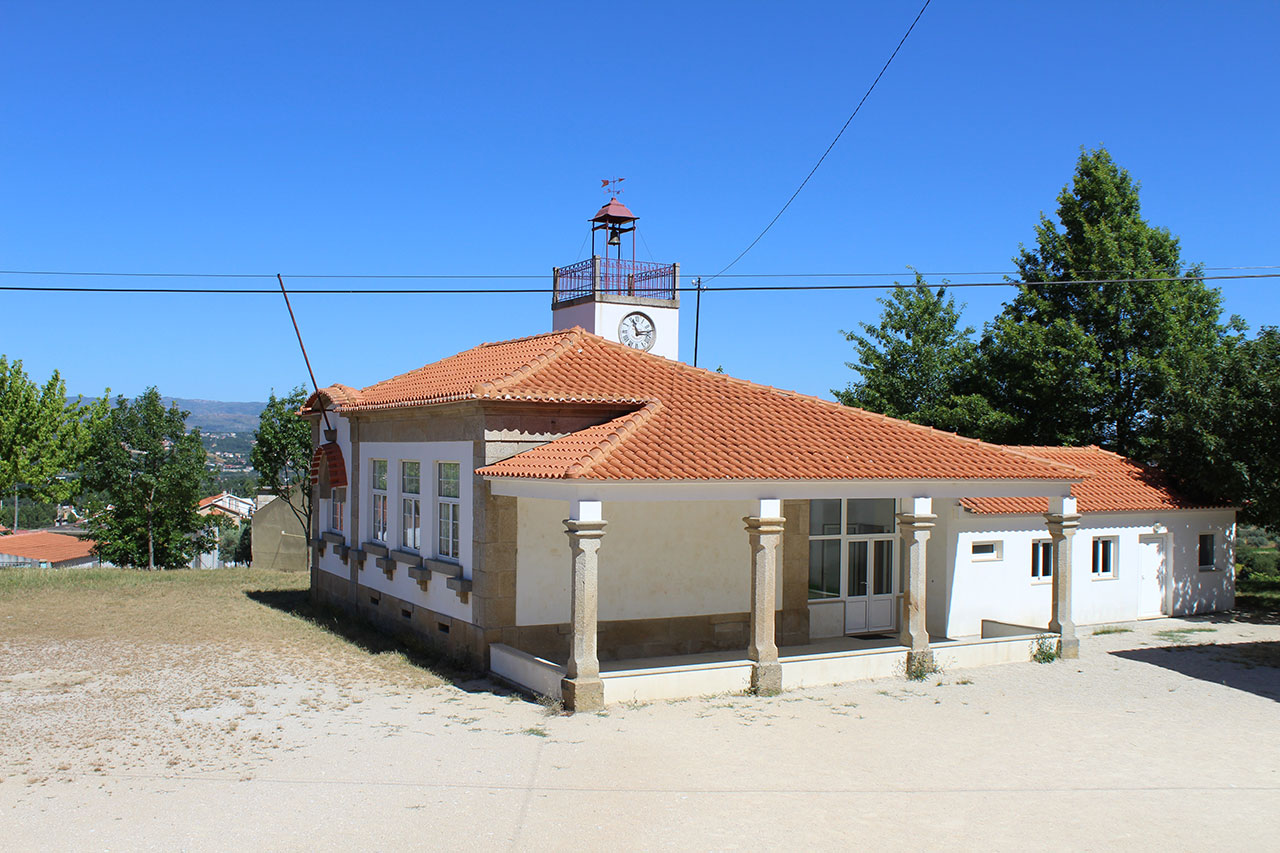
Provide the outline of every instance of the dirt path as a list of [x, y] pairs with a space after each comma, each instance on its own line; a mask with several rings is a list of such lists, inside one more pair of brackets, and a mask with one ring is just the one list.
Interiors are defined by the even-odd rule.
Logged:
[[[1176, 849], [1273, 847], [1280, 829], [1280, 626], [1160, 620], [1124, 633], [1085, 637], [1080, 661], [955, 671], [921, 684], [892, 679], [792, 692], [768, 699], [740, 696], [614, 707], [599, 715], [550, 716], [538, 705], [472, 685], [413, 686], [378, 677], [352, 678], [330, 662], [282, 652], [205, 644], [136, 650], [96, 640], [56, 643], [4, 640], [0, 686], [0, 804], [6, 849], [378, 849], [462, 847], [483, 849], [860, 847], [873, 845], [899, 849]], [[1212, 630], [1157, 635], [1186, 627]]]

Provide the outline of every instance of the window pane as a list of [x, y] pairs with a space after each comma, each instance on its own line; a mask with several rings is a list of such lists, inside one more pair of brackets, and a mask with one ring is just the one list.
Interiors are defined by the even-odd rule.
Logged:
[[840, 597], [840, 541], [836, 540], [810, 541], [809, 584], [809, 599], [836, 598]]
[[869, 543], [864, 541], [849, 543], [849, 557], [848, 596], [855, 597], [867, 595], [868, 577], [868, 559]]
[[375, 459], [372, 462], [372, 488], [378, 490], [386, 490], [387, 486], [387, 461]]
[[839, 535], [841, 528], [841, 502], [837, 499], [810, 500], [810, 535]]
[[874, 585], [873, 594], [891, 594], [893, 590], [892, 565], [892, 541], [881, 540], [873, 542]]
[[1100, 572], [1101, 562], [1101, 541], [1096, 539], [1092, 543], [1092, 565], [1091, 569], [1092, 573], [1096, 574]]
[[894, 529], [894, 517], [895, 501], [891, 499], [851, 499], [846, 501], [847, 515], [846, 533], [852, 535], [863, 534], [892, 533]]
[[459, 478], [460, 464], [443, 462], [438, 465], [438, 496], [455, 498], [459, 497]]
[[1199, 538], [1199, 556], [1198, 565], [1201, 567], [1213, 566], [1215, 564], [1214, 553], [1214, 536], [1211, 534], [1202, 534]]
[[420, 491], [420, 463], [416, 461], [402, 461], [402, 492], [408, 494], [418, 494]]
[[405, 498], [403, 502], [402, 513], [402, 545], [407, 548], [418, 550], [420, 539], [420, 503], [419, 499]]
[[972, 545], [971, 551], [974, 556], [990, 556], [995, 554], [995, 547], [994, 543], [976, 543]]

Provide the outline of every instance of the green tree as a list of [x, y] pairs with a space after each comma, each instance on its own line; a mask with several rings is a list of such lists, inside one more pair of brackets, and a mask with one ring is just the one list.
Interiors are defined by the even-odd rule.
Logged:
[[[1187, 365], [1207, 359], [1222, 340], [1220, 293], [1204, 286], [1198, 266], [1183, 271], [1178, 240], [1167, 229], [1150, 226], [1140, 215], [1139, 184], [1102, 149], [1081, 152], [1073, 180], [1058, 195], [1060, 228], [1043, 213], [1036, 230], [1036, 247], [1022, 247], [1014, 261], [1020, 273], [1017, 296], [986, 329], [980, 346], [988, 399], [1015, 422], [1010, 434], [1025, 443], [1062, 444], [1095, 443], [1139, 459], [1151, 458], [1160, 439], [1159, 404]], [[1062, 282], [1103, 279], [1140, 279], [1136, 282], [1068, 284]]]
[[102, 401], [85, 406], [80, 398], [73, 402], [68, 401], [64, 382], [56, 370], [43, 386], [38, 386], [26, 374], [19, 359], [9, 363], [6, 356], [0, 355], [0, 497], [15, 495], [15, 489], [22, 485], [28, 497], [39, 502], [54, 503], [67, 500], [79, 489], [72, 475], [78, 469], [87, 445], [91, 421], [104, 417], [106, 408]]
[[954, 298], [946, 295], [945, 284], [935, 292], [918, 272], [913, 287], [897, 285], [889, 295], [878, 300], [883, 308], [879, 324], [859, 323], [863, 333], [841, 331], [854, 346], [858, 361], [845, 363], [858, 374], [845, 390], [832, 390], [841, 403], [940, 428], [984, 436], [994, 435], [1008, 428], [1010, 419], [991, 407], [983, 397], [970, 391], [977, 352], [973, 328], [963, 327]]
[[84, 485], [100, 493], [86, 526], [96, 543], [95, 552], [103, 559], [119, 565], [150, 568], [179, 568], [189, 564], [195, 555], [209, 550], [216, 540], [216, 528], [196, 511], [205, 472], [205, 454], [198, 431], [185, 432], [185, 414], [174, 405], [166, 410], [154, 386], [131, 403], [121, 396], [106, 418], [93, 428], [88, 458], [83, 475]]
[[310, 466], [312, 455], [312, 425], [297, 414], [309, 397], [304, 388], [299, 386], [294, 388], [287, 396], [278, 398], [272, 390], [266, 407], [260, 415], [260, 422], [251, 456], [251, 462], [258, 475], [258, 487], [285, 500], [294, 514], [303, 535], [308, 537], [312, 495], [310, 476]]
[[250, 565], [252, 561], [252, 526], [249, 521], [241, 522], [238, 541], [234, 553], [233, 558], [235, 562], [241, 565]]
[[1242, 520], [1280, 535], [1280, 454], [1275, 436], [1280, 435], [1280, 329], [1265, 327], [1252, 340], [1246, 336], [1243, 321], [1233, 317], [1229, 334], [1222, 346], [1185, 365], [1172, 392], [1160, 404], [1158, 410], [1164, 438], [1153, 453], [1154, 461], [1176, 478], [1187, 493], [1208, 503], [1239, 505]]

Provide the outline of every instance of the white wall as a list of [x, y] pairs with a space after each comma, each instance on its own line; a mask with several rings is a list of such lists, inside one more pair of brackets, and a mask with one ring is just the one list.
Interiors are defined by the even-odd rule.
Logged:
[[[1166, 530], [1166, 567], [1173, 584], [1166, 583], [1163, 613], [1177, 615], [1226, 609], [1233, 605], [1234, 511], [1181, 510], [1160, 512], [1083, 514], [1073, 545], [1073, 620], [1080, 625], [1129, 621], [1139, 618], [1139, 536], [1152, 534], [1157, 524]], [[939, 521], [928, 559], [940, 558], [947, 573], [945, 595], [930, 596], [928, 607], [945, 598], [943, 613], [928, 613], [931, 630], [953, 637], [979, 636], [983, 618], [1031, 626], [1047, 626], [1051, 611], [1052, 583], [1030, 578], [1031, 542], [1049, 538], [1042, 516], [1024, 515], [985, 516], [968, 513], [950, 501], [950, 506], [938, 509]], [[1097, 536], [1115, 536], [1118, 540], [1115, 577], [1103, 580], [1092, 575], [1092, 539]], [[1198, 566], [1198, 538], [1201, 533], [1214, 533], [1218, 544], [1217, 571], [1201, 572]], [[997, 541], [1003, 544], [1003, 559], [996, 561], [973, 561], [970, 554], [973, 542]], [[931, 582], [943, 576], [930, 572]]]
[[[603, 503], [603, 514], [607, 524], [599, 554], [599, 619], [606, 620], [671, 617], [744, 612], [750, 609], [750, 550], [743, 518], [759, 511], [756, 502], [671, 502], [659, 503]], [[568, 502], [520, 498], [517, 503], [517, 625], [564, 623], [570, 619], [570, 548], [563, 521], [570, 514]], [[781, 605], [781, 581], [779, 576], [776, 601]]]
[[619, 324], [624, 317], [634, 311], [642, 312], [653, 321], [656, 333], [655, 342], [650, 352], [673, 360], [679, 360], [679, 308], [600, 301], [589, 301], [584, 303], [560, 308], [553, 308], [553, 329], [559, 330], [578, 325], [588, 331], [615, 342], [619, 340]]
[[[436, 493], [436, 461], [460, 462], [460, 561], [463, 578], [471, 578], [473, 546], [473, 495], [474, 447], [471, 441], [448, 442], [361, 442], [360, 477], [359, 493], [361, 530], [358, 536], [351, 528], [349, 499], [346, 522], [348, 544], [355, 549], [367, 541], [372, 521], [372, 459], [385, 459], [388, 463], [388, 548], [400, 549], [401, 503], [400, 461], [418, 461], [421, 465], [421, 555], [433, 558], [437, 544]], [[388, 580], [371, 553], [358, 577], [361, 584], [446, 615], [471, 621], [471, 603], [462, 604], [456, 592], [448, 588], [445, 576], [435, 575], [429, 583], [429, 591], [424, 594], [403, 564], [398, 564], [392, 578]], [[321, 569], [347, 579], [351, 570], [335, 554], [330, 545], [320, 560]], [[351, 451], [346, 419], [338, 417], [337, 442], [341, 446], [350, 475]], [[330, 501], [320, 500], [321, 530], [329, 528]]]

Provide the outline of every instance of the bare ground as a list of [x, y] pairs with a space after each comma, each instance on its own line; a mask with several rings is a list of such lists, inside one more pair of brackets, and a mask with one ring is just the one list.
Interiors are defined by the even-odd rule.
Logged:
[[892, 849], [1128, 849], [1275, 848], [1280, 817], [1280, 625], [1236, 620], [1158, 620], [1111, 633], [1083, 631], [1081, 660], [947, 672], [920, 683], [886, 679], [765, 697], [732, 696], [611, 708], [601, 714], [565, 717], [484, 683], [441, 677], [417, 660], [356, 631], [340, 636], [297, 605], [298, 577], [245, 574], [0, 584], [0, 820], [6, 849], [169, 849], [634, 848], [888, 847]]

